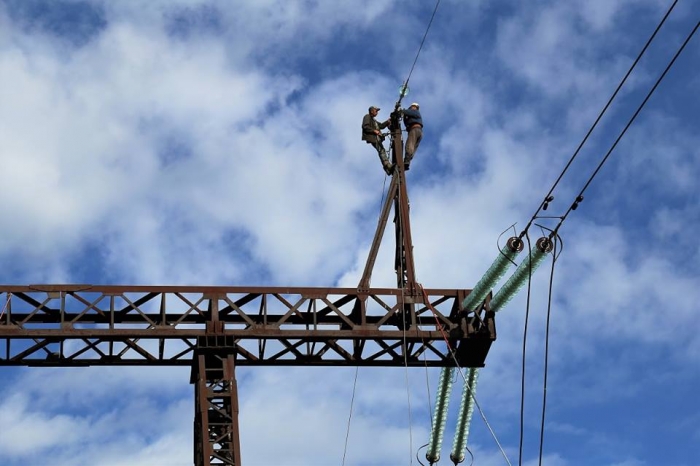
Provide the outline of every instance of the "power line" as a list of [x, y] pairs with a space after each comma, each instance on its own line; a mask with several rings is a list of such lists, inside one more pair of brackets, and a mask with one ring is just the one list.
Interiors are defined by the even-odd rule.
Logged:
[[521, 233], [518, 239], [522, 239], [525, 233], [529, 228], [542, 210], [546, 210], [548, 203], [553, 200], [552, 194], [558, 184], [571, 165], [607, 110], [638, 63], [675, 6], [678, 0], [674, 1], [653, 32], [627, 72], [618, 85], [614, 92], [611, 96], [582, 140], [573, 154], [532, 217]]
[[545, 334], [545, 344], [543, 376], [543, 396], [540, 433], [539, 450], [539, 466], [542, 466], [545, 419], [547, 395], [548, 367], [549, 344], [550, 324], [551, 310], [552, 294], [554, 274], [554, 269], [557, 258], [557, 241], [554, 241], [553, 247], [552, 264], [550, 276], [548, 298], [548, 299]]
[[530, 308], [532, 273], [531, 245], [529, 235], [526, 234], [529, 258], [527, 294], [526, 303], [526, 309], [523, 336], [522, 357], [521, 380], [521, 396], [520, 411], [519, 454], [519, 460], [518, 464], [522, 466], [524, 433], [524, 411], [526, 368], [526, 347], [528, 327]]
[[436, 4], [425, 32], [410, 70], [407, 78], [402, 86], [402, 90], [400, 94], [399, 99], [396, 104], [397, 109], [400, 107], [401, 101], [403, 98], [412, 74], [425, 41], [432, 24], [441, 0], [437, 0]]
[[572, 204], [566, 212], [561, 218], [558, 224], [550, 234], [550, 238], [557, 234], [559, 229], [568, 216], [571, 211], [576, 209], [578, 205], [583, 199], [583, 195], [588, 187], [596, 176], [628, 129], [635, 120], [661, 82], [675, 62], [697, 30], [700, 25], [700, 20], [692, 30], [666, 67], [635, 112], [596, 168]]

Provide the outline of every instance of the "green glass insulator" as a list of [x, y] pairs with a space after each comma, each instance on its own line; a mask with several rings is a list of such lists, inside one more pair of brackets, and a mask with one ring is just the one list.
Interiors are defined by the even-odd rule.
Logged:
[[447, 416], [451, 392], [453, 384], [453, 377], [454, 367], [444, 367], [441, 371], [436, 399], [436, 405], [433, 417], [433, 425], [426, 454], [426, 459], [432, 464], [436, 463], [440, 458], [440, 454]]
[[470, 293], [462, 302], [462, 309], [468, 311], [472, 311], [479, 307], [489, 293], [505, 274], [508, 270], [513, 260], [523, 249], [523, 241], [516, 237], [511, 237], [504, 248], [499, 252], [498, 256], [481, 279], [479, 280]]
[[479, 368], [470, 368], [468, 378], [463, 390], [456, 429], [450, 458], [455, 465], [464, 461], [465, 457], [471, 422], [473, 414], [475, 401], [474, 397], [478, 378]]
[[529, 278], [543, 262], [549, 252], [551, 252], [553, 245], [552, 241], [546, 237], [542, 237], [535, 244], [528, 255], [517, 268], [511, 276], [501, 288], [494, 296], [490, 303], [490, 309], [495, 312], [500, 311], [517, 293], [525, 284]]

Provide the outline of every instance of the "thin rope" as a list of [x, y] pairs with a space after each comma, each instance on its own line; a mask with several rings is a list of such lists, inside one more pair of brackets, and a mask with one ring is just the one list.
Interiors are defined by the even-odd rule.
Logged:
[[409, 381], [408, 372], [408, 368], [406, 350], [407, 349], [406, 342], [405, 327], [404, 330], [404, 350], [405, 372], [405, 377], [407, 397], [408, 411], [409, 433], [409, 452], [410, 464], [412, 465], [413, 454], [412, 443], [412, 412], [411, 402]]
[[550, 197], [558, 184], [590, 136], [628, 78], [642, 57], [671, 12], [674, 8], [678, 0], [675, 0], [666, 13], [642, 49], [608, 101], [592, 125], [564, 168], [533, 216], [524, 229], [520, 236], [521, 239], [545, 205], [550, 199]]
[[0, 319], [2, 318], [6, 309], [9, 305], [10, 299], [10, 293], [8, 292], [6, 296], [6, 300], [5, 304], [0, 312]]
[[506, 462], [509, 466], [513, 466], [509, 460], [494, 431], [491, 426], [487, 420], [485, 415], [479, 403], [466, 378], [453, 353], [451, 353], [459, 370], [459, 372], [463, 379], [466, 387], [467, 387], [484, 422], [496, 443], [502, 454]]
[[349, 417], [348, 418], [346, 434], [342, 461], [342, 465], [344, 466], [345, 464], [347, 450], [349, 437], [353, 409], [356, 390], [356, 386], [358, 377], [359, 366], [356, 366], [351, 401]]
[[379, 208], [379, 213], [381, 214], [382, 209], [384, 201], [384, 196], [385, 196], [387, 192], [386, 183], [388, 175], [385, 172], [385, 175], [382, 188], [382, 194], [380, 199]]
[[[423, 351], [423, 356], [425, 368], [426, 384], [428, 399], [428, 406], [429, 420], [431, 424], [431, 429], [435, 427], [432, 425], [433, 413], [432, 399], [429, 380], [429, 374], [427, 360], [427, 354], [426, 356], [427, 351]], [[425, 341], [423, 338], [423, 344], [425, 347]]]
[[[359, 366], [356, 366], [355, 371], [349, 416], [347, 426], [344, 449], [343, 454], [342, 465], [344, 466], [345, 462], [348, 444], [351, 422], [356, 391], [356, 387], [358, 376], [359, 370]], [[381, 193], [381, 197], [379, 207], [380, 215], [382, 208], [383, 204], [386, 193], [386, 185], [387, 175], [385, 174]], [[370, 287], [371, 276], [368, 285]]]

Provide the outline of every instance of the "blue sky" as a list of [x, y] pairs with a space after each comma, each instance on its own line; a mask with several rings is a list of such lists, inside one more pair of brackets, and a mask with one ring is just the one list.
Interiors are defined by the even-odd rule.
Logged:
[[[0, 226], [0, 283], [42, 283], [357, 286], [379, 213], [384, 174], [373, 150], [360, 140], [360, 122], [369, 105], [379, 105], [385, 118], [409, 70], [435, 3], [431, 1], [135, 0], [0, 0]], [[700, 198], [698, 38], [693, 39], [561, 229], [565, 247], [555, 269], [544, 465], [687, 466], [700, 464], [700, 342], [698, 320], [700, 248], [692, 235], [700, 225]], [[525, 225], [672, 1], [668, 0], [520, 1], [443, 0], [411, 79], [409, 101], [419, 101], [425, 124], [424, 138], [408, 175], [417, 277], [428, 288], [471, 288], [495, 257], [497, 236], [511, 224]], [[188, 369], [81, 368], [77, 369], [4, 369], [0, 387], [0, 465], [191, 465], [193, 398]], [[324, 465], [341, 464], [355, 368], [242, 368], [238, 370], [242, 456], [245, 465]], [[438, 371], [409, 370], [410, 426], [404, 369], [360, 369], [346, 465], [417, 464], [414, 451], [428, 440], [430, 422], [426, 379], [435, 393]], [[548, 214], [562, 215], [700, 16], [700, 3], [681, 0], [625, 87], [556, 190]], [[498, 315], [498, 336], [479, 379], [478, 399], [513, 464], [518, 461], [520, 373], [525, 297], [523, 292]], [[523, 465], [537, 465], [548, 275], [546, 264], [533, 279], [528, 354]], [[506, 464], [482, 421], [475, 414], [470, 442], [478, 466]], [[378, 258], [373, 286], [394, 284], [392, 238], [388, 235]], [[447, 464], [457, 406], [453, 399], [441, 464]]]

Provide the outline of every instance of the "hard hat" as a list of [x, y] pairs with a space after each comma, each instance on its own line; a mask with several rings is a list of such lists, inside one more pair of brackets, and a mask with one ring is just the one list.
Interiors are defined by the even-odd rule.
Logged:
[[415, 102], [413, 103], [411, 103], [410, 107], [416, 106], [414, 107], [419, 108], [419, 104]]

